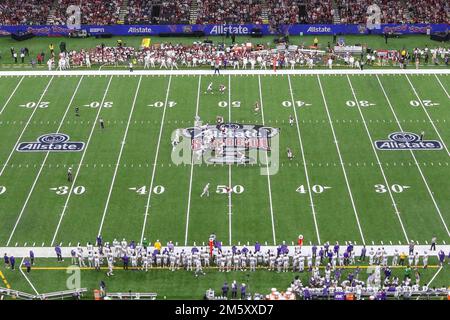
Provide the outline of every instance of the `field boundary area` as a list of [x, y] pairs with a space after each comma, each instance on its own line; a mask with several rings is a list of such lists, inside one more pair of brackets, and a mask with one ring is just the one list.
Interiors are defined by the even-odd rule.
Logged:
[[[289, 70], [285, 69], [276, 71], [270, 70], [239, 70], [230, 69], [226, 70], [221, 70], [221, 75], [413, 75], [450, 74], [450, 69], [370, 69], [366, 70], [344, 69], [327, 70], [321, 69]], [[213, 75], [213, 70], [135, 70], [131, 72], [128, 70], [68, 70], [64, 71], [0, 71], [0, 77], [5, 76], [94, 76], [118, 76], [133, 75], [138, 76], [143, 75], [160, 76], [179, 75], [184, 76], [209, 75]]]
[[[36, 258], [56, 258], [55, 250], [54, 247], [0, 247], [0, 250], [16, 257], [17, 258], [24, 258], [29, 256], [30, 249], [34, 252]], [[384, 248], [388, 256], [393, 256], [396, 249], [400, 255], [401, 252], [408, 253], [408, 245], [381, 245], [366, 246], [367, 250], [366, 257], [372, 248], [375, 250], [379, 248]], [[416, 245], [414, 251], [419, 253], [422, 257], [424, 251], [428, 251], [429, 257], [435, 257], [440, 250], [446, 252], [450, 251], [450, 245], [438, 245], [436, 246], [438, 250], [430, 251], [430, 245]], [[63, 257], [67, 258], [71, 257], [71, 251], [76, 249], [78, 247], [74, 246], [72, 247], [61, 247], [61, 252]], [[182, 252], [180, 251], [190, 252], [194, 246], [176, 246], [173, 252]], [[302, 246], [301, 249], [302, 255], [305, 256], [312, 253], [312, 246]], [[277, 246], [261, 246], [261, 252], [265, 252], [270, 249], [272, 252], [277, 251]], [[355, 245], [353, 251], [358, 258], [363, 246], [359, 245]], [[293, 254], [298, 246], [288, 246], [289, 252], [289, 256]], [[222, 246], [222, 251], [225, 252], [233, 248], [230, 246]], [[87, 252], [87, 247], [82, 247], [84, 252]], [[202, 247], [208, 247], [206, 246], [198, 245], [197, 248]], [[248, 246], [250, 251], [254, 246]], [[341, 252], [345, 249], [343, 246]]]

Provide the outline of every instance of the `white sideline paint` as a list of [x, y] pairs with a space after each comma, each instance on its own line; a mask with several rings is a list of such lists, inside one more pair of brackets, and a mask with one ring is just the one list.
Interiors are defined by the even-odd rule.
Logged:
[[22, 76], [20, 80], [11, 94], [0, 111], [0, 115], [1, 115], [7, 106], [17, 90], [22, 82], [24, 78], [24, 76]]
[[[56, 258], [55, 247], [0, 247], [0, 252], [5, 253], [9, 256], [12, 255], [17, 258], [23, 258], [28, 257], [31, 249], [34, 253], [36, 258]], [[372, 247], [375, 251], [379, 248], [384, 248], [388, 255], [391, 256], [394, 254], [394, 250], [398, 250], [398, 254], [404, 252], [408, 254], [409, 250], [408, 245], [379, 245], [378, 244], [365, 246], [367, 250], [366, 255], [366, 260]], [[450, 250], [450, 245], [442, 245], [436, 244], [436, 251], [430, 251], [430, 245], [416, 245], [414, 251], [419, 253], [419, 255], [423, 255], [424, 251], [428, 252], [429, 257], [435, 257], [440, 250], [443, 250], [447, 254]], [[76, 246], [71, 247], [61, 247], [62, 256], [65, 258], [71, 257], [71, 250], [76, 250]], [[174, 251], [179, 253], [183, 250], [189, 253], [194, 246], [175, 246]], [[312, 252], [312, 246], [302, 246], [302, 255], [307, 255]], [[267, 246], [261, 245], [261, 252], [265, 252], [269, 249], [276, 252], [277, 246]], [[363, 245], [356, 245], [353, 250], [358, 258], [359, 256]], [[294, 253], [296, 246], [288, 246], [289, 254]], [[231, 246], [222, 246], [222, 251], [227, 252], [225, 251], [231, 250]], [[346, 245], [341, 245], [340, 252], [342, 252], [346, 249]], [[250, 251], [254, 251], [254, 246], [246, 246]], [[87, 247], [83, 247], [83, 252], [87, 253]], [[200, 245], [195, 247], [200, 249]], [[241, 248], [244, 246], [239, 246], [237, 247]], [[329, 249], [333, 249], [331, 245]], [[318, 251], [320, 248], [318, 245]]]
[[149, 213], [150, 204], [151, 196], [153, 192], [153, 187], [154, 179], [156, 171], [157, 163], [158, 158], [164, 124], [165, 117], [169, 95], [171, 84], [172, 78], [170, 75], [168, 82], [166, 93], [165, 101], [163, 111], [160, 128], [158, 141], [155, 155], [151, 180], [150, 185], [148, 191], [148, 196], [146, 205], [145, 209], [144, 220], [141, 234], [140, 243], [142, 243], [144, 238], [147, 220]]
[[293, 109], [296, 123], [297, 130], [299, 143], [303, 162], [307, 185], [310, 202], [316, 233], [318, 243], [321, 243], [318, 225], [316, 217], [315, 205], [314, 205], [310, 183], [308, 172], [306, 158], [305, 158], [303, 145], [300, 131], [300, 127], [297, 115], [292, 87], [291, 83], [291, 79], [289, 75], [288, 77], [288, 81], [291, 99]]
[[[420, 174], [428, 192], [431, 198], [440, 218], [448, 235], [450, 236], [450, 233], [448, 228], [443, 217], [439, 208], [434, 198], [433, 193], [431, 190], [418, 162], [413, 151], [409, 150], [412, 156]], [[379, 77], [377, 75], [377, 79], [379, 83], [388, 104], [392, 112], [401, 131], [403, 131], [403, 129], [391, 103], [391, 102], [383, 86]]]
[[[269, 171], [268, 156], [268, 151], [265, 152], [266, 164], [267, 175], [268, 189], [269, 198], [270, 210], [272, 227], [273, 239], [273, 244], [276, 245], [276, 236], [275, 229], [274, 216], [272, 199], [271, 182]], [[264, 107], [262, 92], [261, 79], [258, 75], [259, 90], [261, 109], [262, 123], [265, 127]]]
[[366, 121], [362, 112], [360, 104], [352, 84], [349, 76], [347, 74], [348, 83], [352, 92], [355, 101], [360, 115], [362, 120], [367, 134], [370, 141], [371, 146], [376, 158], [386, 186], [386, 188], [391, 199], [394, 209], [399, 221], [406, 241], [409, 242], [409, 239], [405, 229], [396, 203], [392, 193], [391, 188], [390, 189], [391, 184], [389, 184], [379, 157], [374, 145], [374, 143], [367, 125]]
[[[194, 163], [194, 152], [192, 149], [191, 154], [191, 165], [190, 176], [189, 185], [188, 200], [186, 218], [185, 242], [185, 245], [187, 245], [188, 239], [189, 222], [190, 216], [190, 208], [191, 204], [192, 186], [193, 177]], [[201, 75], [199, 76], [198, 87], [197, 97], [196, 108], [196, 118], [199, 114], [200, 92], [201, 90]]]
[[55, 244], [54, 243], [63, 219], [74, 188], [76, 186], [76, 182], [83, 163], [86, 152], [88, 148], [96, 126], [97, 126], [98, 119], [104, 104], [113, 77], [111, 76], [109, 80], [101, 101], [100, 105], [99, 105], [95, 120], [93, 122], [91, 130], [78, 166], [78, 168], [75, 174], [74, 179], [71, 186], [69, 191], [61, 213], [59, 221], [52, 239], [51, 245]]
[[22, 269], [22, 265], [24, 261], [24, 257], [22, 257], [23, 259], [22, 258], [21, 262], [19, 266], [19, 269], [21, 273], [24, 277], [33, 290], [38, 296], [39, 294], [39, 293], [35, 287], [25, 273]]
[[142, 80], [142, 76], [141, 76], [138, 83], [134, 97], [131, 110], [128, 119], [127, 124], [122, 142], [115, 167], [115, 169], [110, 187], [105, 205], [104, 210], [99, 228], [98, 235], [101, 235], [102, 230], [104, 222], [109, 205], [110, 200], [112, 193], [114, 187], [115, 181], [120, 164], [122, 157], [124, 147], [128, 136], [128, 132], [130, 124], [134, 111]]
[[317, 78], [321, 93], [328, 118], [329, 122], [332, 132], [335, 144], [340, 161], [346, 184], [349, 195], [356, 220], [360, 234], [363, 244], [366, 244], [359, 218], [358, 213], [354, 201], [350, 185], [344, 165], [344, 163], [337, 138], [334, 128], [330, 113], [329, 114], [328, 104], [326, 100], [322, 85], [318, 75]]
[[[49, 150], [46, 154], [33, 183], [28, 195], [22, 208], [17, 219], [9, 238], [7, 242], [7, 247], [11, 240], [20, 221], [30, 199], [34, 191], [36, 185], [44, 168], [48, 158], [50, 154]], [[69, 103], [57, 129], [56, 133], [59, 133], [63, 125], [69, 110], [77, 93], [82, 81], [84, 77], [83, 75], [79, 81]], [[39, 104], [36, 104], [36, 110]]]
[[[357, 74], [362, 75], [394, 75], [415, 74], [419, 75], [442, 74], [450, 75], [450, 69], [443, 69], [368, 69], [364, 70], [350, 69], [318, 69], [278, 70], [275, 72], [271, 70], [221, 70], [221, 75], [297, 75], [353, 75]], [[135, 76], [146, 75], [150, 76], [185, 75], [213, 75], [213, 70], [134, 70], [132, 74], [129, 70], [70, 70], [66, 71], [0, 71], [0, 77], [3, 76], [79, 76], [83, 75], [90, 76], [107, 76], [122, 75]]]
[[0, 176], [2, 176], [12, 156], [16, 150], [17, 145], [18, 145], [21, 140], [23, 135], [31, 121], [35, 113], [39, 108], [37, 107], [41, 102], [43, 98], [47, 92], [54, 78], [53, 76], [52, 76], [41, 95], [37, 103], [30, 116], [17, 140], [12, 149], [5, 163], [2, 165], [3, 167], [0, 171]]

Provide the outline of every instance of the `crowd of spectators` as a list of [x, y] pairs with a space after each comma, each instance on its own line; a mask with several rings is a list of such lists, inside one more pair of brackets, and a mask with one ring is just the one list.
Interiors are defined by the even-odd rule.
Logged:
[[129, 0], [128, 5], [127, 13], [124, 20], [126, 24], [147, 24], [152, 22], [152, 2], [145, 0]]
[[185, 24], [189, 23], [190, 13], [190, 8], [191, 0], [177, 0], [179, 1], [163, 0], [160, 6], [159, 16], [155, 17], [158, 24], [172, 24], [176, 23], [181, 24]]
[[119, 19], [119, 13], [123, 0], [110, 0], [112, 1], [94, 0], [84, 1], [80, 0], [76, 1], [70, 0], [57, 0], [57, 4], [54, 8], [55, 12], [53, 22], [56, 25], [61, 25], [66, 24], [68, 16], [67, 9], [70, 5], [78, 5], [81, 9], [81, 14], [82, 24], [90, 24], [101, 25], [116, 24]]
[[247, 1], [233, 0], [198, 0], [198, 7], [197, 24], [218, 24], [227, 23], [242, 24], [250, 22], [255, 23], [262, 23], [262, 5], [261, 0], [251, 0]]
[[0, 3], [0, 25], [38, 25], [45, 24], [49, 13], [50, 7], [54, 0], [2, 0]]
[[[191, 8], [197, 8], [197, 15], [196, 24], [213, 24], [232, 23], [236, 24], [253, 23], [263, 23], [267, 13], [268, 22], [275, 28], [281, 24], [303, 23], [314, 24], [333, 23], [333, 17], [335, 13], [331, 0], [320, 1], [316, 0], [299, 1], [295, 0], [197, 0], [181, 0], [177, 1], [163, 0], [129, 0], [124, 19], [127, 24], [170, 24], [189, 23]], [[61, 25], [66, 23], [68, 15], [66, 11], [69, 5], [80, 5], [83, 24], [93, 24], [104, 25], [118, 23], [120, 10], [124, 0], [114, 0], [110, 1], [96, 0], [85, 1], [79, 0], [5, 0], [0, 2], [0, 25], [34, 25], [45, 24], [50, 13], [54, 10], [54, 24]], [[378, 0], [374, 2], [380, 7], [381, 13], [381, 23], [450, 23], [450, 6], [447, 0], [413, 0], [409, 1], [391, 0]], [[368, 15], [367, 10], [374, 1], [368, 0], [335, 0], [336, 8], [339, 14], [341, 23], [366, 23]], [[304, 10], [299, 6], [305, 4]]]
[[450, 7], [447, 0], [413, 0], [409, 1], [387, 0], [379, 0], [375, 2], [368, 0], [336, 0], [337, 5], [342, 23], [366, 23], [368, 15], [367, 10], [369, 6], [373, 3], [379, 6], [381, 23], [449, 23]]

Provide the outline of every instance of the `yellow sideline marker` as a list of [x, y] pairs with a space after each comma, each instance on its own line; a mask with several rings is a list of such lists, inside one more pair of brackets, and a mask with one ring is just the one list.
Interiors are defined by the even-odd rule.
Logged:
[[7, 289], [11, 289], [11, 287], [5, 277], [3, 273], [2, 272], [1, 270], [0, 272], [0, 277], [5, 285]]

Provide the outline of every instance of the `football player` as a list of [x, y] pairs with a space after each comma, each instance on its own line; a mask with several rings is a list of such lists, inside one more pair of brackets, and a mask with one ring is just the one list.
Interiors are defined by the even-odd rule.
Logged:
[[258, 101], [256, 101], [254, 107], [254, 112], [257, 113], [260, 111], [260, 105]]
[[72, 182], [73, 176], [72, 172], [72, 168], [70, 167], [69, 166], [67, 174], [67, 178], [69, 182]]
[[225, 93], [226, 87], [226, 85], [225, 87], [222, 83], [219, 87], [219, 92], [223, 94]]
[[209, 189], [210, 183], [207, 183], [204, 188], [202, 193], [201, 196], [202, 197], [206, 195], [208, 198], [209, 196]]
[[214, 83], [210, 82], [205, 93], [206, 95], [206, 93], [210, 93], [213, 94], [213, 87], [212, 89], [213, 84]]
[[292, 150], [289, 148], [287, 148], [287, 156], [289, 160], [292, 160], [294, 156], [293, 155]]
[[294, 118], [291, 114], [289, 117], [289, 125], [292, 126], [294, 125]]

